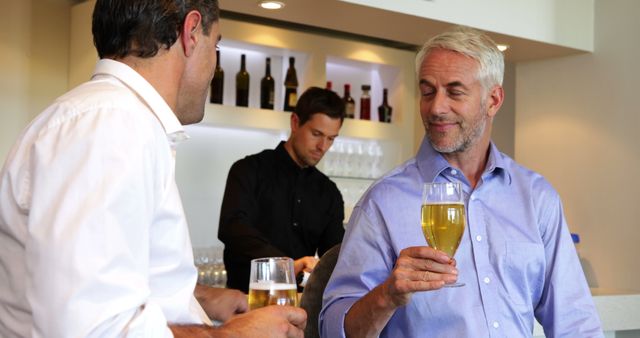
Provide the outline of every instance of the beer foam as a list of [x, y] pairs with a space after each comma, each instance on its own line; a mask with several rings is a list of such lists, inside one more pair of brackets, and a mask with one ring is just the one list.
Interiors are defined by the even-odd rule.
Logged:
[[423, 206], [432, 205], [464, 205], [464, 202], [462, 201], [444, 201], [440, 202], [428, 202], [423, 204]]
[[290, 290], [294, 289], [297, 290], [297, 288], [296, 284], [281, 283], [261, 282], [253, 282], [249, 284], [249, 289], [258, 290]]

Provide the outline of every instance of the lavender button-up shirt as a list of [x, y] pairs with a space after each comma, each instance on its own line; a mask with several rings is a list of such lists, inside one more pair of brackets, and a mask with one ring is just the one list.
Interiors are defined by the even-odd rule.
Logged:
[[519, 165], [491, 144], [488, 162], [479, 184], [473, 190], [463, 174], [448, 162], [424, 140], [417, 156], [390, 172], [372, 186], [355, 207], [344, 238], [338, 262], [325, 291], [319, 326], [323, 337], [344, 337], [344, 318], [353, 303], [387, 279], [402, 249], [412, 246], [427, 246], [421, 230], [420, 215], [422, 183], [436, 181], [461, 181], [464, 187], [467, 227], [455, 257], [459, 271], [458, 281], [467, 284], [462, 287], [415, 293], [408, 305], [398, 308], [382, 332], [380, 337], [531, 337], [535, 319], [541, 323], [547, 337], [603, 337], [601, 326], [565, 220], [559, 195], [542, 176]]

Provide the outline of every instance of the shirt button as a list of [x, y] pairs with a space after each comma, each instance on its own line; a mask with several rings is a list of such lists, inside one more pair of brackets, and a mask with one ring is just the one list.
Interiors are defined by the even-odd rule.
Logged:
[[480, 242], [482, 240], [482, 236], [481, 235], [477, 235], [476, 238], [476, 240]]
[[457, 170], [453, 169], [450, 171], [451, 175], [455, 176], [456, 174], [457, 176]]
[[298, 198], [296, 201], [297, 203], [301, 203], [301, 199]]
[[296, 227], [298, 226], [298, 223], [297, 222], [293, 222], [293, 226]]
[[494, 321], [492, 324], [494, 328], [497, 328], [495, 329], [499, 328], [500, 325], [499, 324], [497, 321]]
[[470, 199], [475, 201], [476, 200], [476, 196], [474, 195], [472, 195], [471, 197], [470, 195]]
[[489, 277], [485, 277], [483, 280], [485, 284], [489, 284], [490, 283], [490, 279]]

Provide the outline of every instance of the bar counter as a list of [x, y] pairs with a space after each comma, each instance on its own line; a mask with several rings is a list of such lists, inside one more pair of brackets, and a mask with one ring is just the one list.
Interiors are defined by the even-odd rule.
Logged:
[[[591, 290], [596, 308], [600, 317], [606, 338], [636, 338], [640, 337], [640, 292], [615, 290], [599, 288], [592, 288]], [[545, 337], [542, 327], [536, 322], [534, 328], [533, 337]]]

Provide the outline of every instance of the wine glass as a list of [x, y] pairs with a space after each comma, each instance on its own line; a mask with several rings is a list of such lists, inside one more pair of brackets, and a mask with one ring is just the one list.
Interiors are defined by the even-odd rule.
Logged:
[[[443, 182], [441, 183], [424, 183], [421, 215], [422, 221], [422, 230], [425, 238], [429, 246], [444, 252], [452, 259], [458, 247], [465, 229], [465, 225], [466, 221], [463, 190], [460, 182]], [[457, 282], [453, 284], [445, 284], [444, 287], [457, 287], [464, 286], [464, 283]]]
[[255, 259], [251, 260], [249, 291], [249, 309], [251, 310], [270, 305], [286, 305], [297, 306], [297, 286], [295, 277], [293, 260], [288, 257], [269, 257]]

